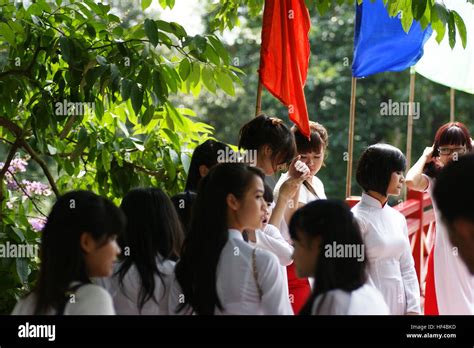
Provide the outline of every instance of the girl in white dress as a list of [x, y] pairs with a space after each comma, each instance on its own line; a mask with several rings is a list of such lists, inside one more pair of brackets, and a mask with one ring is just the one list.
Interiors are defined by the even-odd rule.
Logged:
[[290, 265], [293, 261], [293, 246], [288, 241], [284, 239], [279, 229], [275, 226], [269, 223], [272, 210], [275, 204], [272, 190], [268, 184], [264, 184], [264, 196], [267, 206], [264, 220], [261, 229], [253, 230], [246, 230], [248, 240], [251, 245], [267, 250], [273, 253], [278, 257], [280, 264], [283, 268], [284, 278], [287, 279], [286, 274], [286, 266]]
[[120, 250], [115, 241], [117, 234], [121, 234], [125, 226], [125, 218], [122, 212], [110, 201], [87, 191], [72, 191], [61, 196], [54, 205], [42, 232], [41, 243], [41, 266], [37, 283], [33, 291], [18, 302], [13, 311], [12, 315], [102, 315], [115, 314], [112, 299], [106, 290], [90, 281], [91, 277], [106, 277], [111, 275], [113, 271], [113, 264]]
[[202, 180], [194, 207], [190, 231], [185, 240], [180, 258], [175, 269], [175, 278], [171, 290], [169, 302], [169, 313], [210, 315], [218, 314], [292, 314], [292, 310], [288, 299], [285, 295], [285, 284], [279, 269], [278, 257], [268, 251], [253, 247], [246, 242], [241, 234], [246, 229], [260, 229], [265, 216], [266, 203], [263, 198], [264, 188], [263, 183], [264, 175], [259, 169], [241, 164], [226, 163], [215, 166]]
[[369, 264], [369, 273], [371, 281], [382, 294], [392, 315], [420, 314], [420, 290], [408, 237], [408, 231], [405, 217], [387, 204], [389, 195], [400, 195], [404, 180], [403, 174], [406, 164], [405, 157], [399, 149], [387, 144], [377, 144], [368, 147], [363, 153], [359, 161], [356, 177], [358, 183], [363, 189], [361, 200], [352, 210], [359, 223]]
[[316, 279], [312, 294], [300, 312], [303, 315], [378, 315], [389, 314], [389, 310], [380, 292], [367, 282], [366, 263], [364, 251], [364, 246], [358, 225], [348, 207], [345, 203], [335, 200], [318, 200], [309, 203], [296, 211], [290, 222], [290, 233], [294, 243], [295, 251], [294, 260], [298, 277], [312, 277]]
[[473, 151], [469, 131], [463, 123], [455, 122], [446, 124], [438, 129], [433, 146], [426, 148], [423, 154], [407, 174], [407, 186], [413, 190], [429, 192], [431, 197], [436, 219], [436, 234], [434, 246], [429, 261], [426, 288], [425, 314], [436, 315], [474, 315], [474, 278], [460, 259], [457, 250], [449, 240], [445, 223], [442, 219], [436, 203], [433, 199], [433, 188], [441, 168], [450, 162], [467, 153]]
[[113, 277], [100, 280], [104, 286], [112, 295], [117, 315], [168, 315], [168, 299], [170, 284], [174, 270], [175, 262], [179, 255], [183, 237], [183, 231], [176, 212], [170, 198], [159, 188], [139, 188], [132, 190], [126, 194], [122, 202], [121, 207], [127, 217], [127, 226], [124, 235], [119, 238], [119, 244], [122, 250], [121, 262], [116, 265]]
[[[297, 208], [301, 207], [310, 202], [319, 199], [326, 199], [323, 182], [316, 175], [320, 170], [324, 164], [324, 160], [326, 156], [328, 144], [328, 134], [325, 128], [321, 124], [310, 121], [310, 139], [306, 138], [296, 127], [292, 128], [295, 140], [298, 155], [297, 160], [301, 161], [309, 170], [308, 177], [298, 188], [288, 200], [289, 203], [278, 225], [283, 236], [287, 241], [291, 242], [288, 230], [288, 224], [292, 215]], [[309, 296], [311, 292], [310, 283], [311, 279], [300, 279], [295, 274], [294, 265], [290, 265], [287, 269], [289, 288], [289, 292], [291, 296], [293, 308], [296, 314], [299, 312]], [[275, 197], [280, 198], [280, 189], [290, 178], [295, 176], [294, 169], [290, 167], [289, 171], [281, 175], [274, 191]], [[271, 221], [276, 224], [277, 217], [275, 215]]]

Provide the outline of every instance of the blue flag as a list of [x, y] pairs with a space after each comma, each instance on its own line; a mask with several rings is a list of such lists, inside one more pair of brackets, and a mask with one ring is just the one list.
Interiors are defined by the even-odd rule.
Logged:
[[354, 43], [354, 57], [352, 67], [352, 73], [354, 77], [365, 77], [374, 74], [387, 71], [401, 71], [414, 65], [423, 56], [423, 46], [426, 41], [432, 34], [432, 29], [430, 25], [423, 31], [419, 22], [414, 21], [408, 33], [404, 31], [399, 16], [390, 17], [384, 5], [383, 0], [377, 0], [373, 3], [368, 0], [364, 0], [361, 5], [357, 5], [355, 34]]

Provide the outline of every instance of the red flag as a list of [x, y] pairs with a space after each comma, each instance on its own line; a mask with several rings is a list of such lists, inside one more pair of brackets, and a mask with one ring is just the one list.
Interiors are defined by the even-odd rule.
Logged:
[[310, 28], [310, 18], [304, 0], [266, 0], [263, 18], [261, 56], [259, 73], [261, 83], [289, 109], [289, 116], [303, 135], [310, 137], [309, 120], [304, 93], [304, 85], [306, 81], [310, 51], [308, 35]]

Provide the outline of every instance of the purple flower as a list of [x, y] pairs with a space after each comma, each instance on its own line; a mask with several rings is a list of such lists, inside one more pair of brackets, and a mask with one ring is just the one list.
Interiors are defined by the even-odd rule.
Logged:
[[40, 182], [26, 180], [22, 180], [22, 183], [24, 186], [25, 191], [31, 196], [32, 195], [39, 195], [48, 196], [52, 194], [51, 190], [48, 185], [46, 185]]
[[40, 218], [28, 218], [28, 222], [29, 222], [31, 226], [34, 231], [38, 232], [42, 231], [46, 223], [46, 219]]
[[9, 169], [9, 171], [13, 173], [14, 174], [18, 172], [24, 172], [26, 171], [26, 167], [28, 164], [24, 159], [20, 158], [16, 158], [12, 160]]
[[17, 190], [19, 187], [17, 183], [16, 182], [12, 180], [8, 180], [8, 177], [7, 179], [7, 189], [11, 191]]

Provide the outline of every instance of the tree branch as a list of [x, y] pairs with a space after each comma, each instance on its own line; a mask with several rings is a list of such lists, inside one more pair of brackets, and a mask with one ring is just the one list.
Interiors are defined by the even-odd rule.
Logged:
[[30, 200], [37, 211], [46, 218], [48, 217], [47, 215], [42, 212], [35, 202], [35, 201], [34, 197], [30, 196], [26, 190], [24, 189], [23, 184], [22, 184], [15, 178], [14, 174], [9, 171], [13, 179], [17, 185], [22, 191]]
[[3, 117], [0, 117], [0, 126], [6, 128], [18, 138], [21, 137], [22, 133], [22, 129], [17, 125], [8, 119]]
[[3, 214], [2, 211], [1, 207], [3, 202], [5, 198], [3, 192], [3, 186], [4, 184], [3, 179], [6, 172], [7, 172], [13, 158], [19, 146], [19, 139], [17, 139], [11, 148], [9, 152], [6, 160], [3, 166], [0, 171], [0, 218], [1, 220]]
[[21, 144], [24, 149], [30, 154], [31, 158], [37, 162], [43, 170], [44, 174], [45, 174], [52, 189], [56, 196], [59, 197], [60, 193], [47, 165], [44, 161], [25, 140], [21, 140]]

